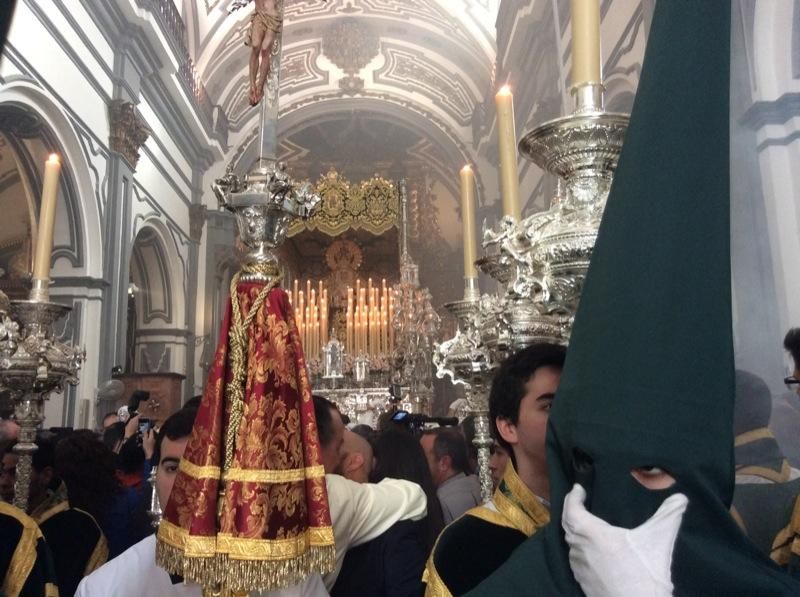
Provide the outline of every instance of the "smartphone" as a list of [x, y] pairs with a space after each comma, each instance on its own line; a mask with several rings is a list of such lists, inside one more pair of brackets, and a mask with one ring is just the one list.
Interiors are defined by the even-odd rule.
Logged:
[[153, 429], [155, 423], [153, 420], [140, 418], [139, 423], [139, 434], [142, 435], [147, 431]]

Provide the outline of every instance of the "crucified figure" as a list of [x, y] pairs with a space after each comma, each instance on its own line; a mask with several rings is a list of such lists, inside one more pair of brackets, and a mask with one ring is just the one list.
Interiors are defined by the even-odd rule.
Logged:
[[283, 21], [282, 15], [278, 9], [277, 0], [253, 0], [255, 7], [245, 39], [245, 44], [251, 48], [249, 68], [250, 81], [249, 102], [251, 106], [257, 105], [264, 96], [264, 87], [271, 70], [271, 51], [276, 38], [281, 32]]

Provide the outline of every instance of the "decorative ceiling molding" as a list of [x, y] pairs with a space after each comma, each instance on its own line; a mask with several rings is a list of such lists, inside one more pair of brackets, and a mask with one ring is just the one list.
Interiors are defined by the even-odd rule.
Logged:
[[387, 60], [382, 68], [374, 72], [373, 78], [375, 83], [398, 87], [408, 91], [417, 91], [429, 97], [460, 125], [465, 127], [469, 125], [477, 99], [470, 91], [467, 84], [458, 74], [444, 68], [431, 59], [426, 53], [407, 49], [384, 42], [382, 46], [382, 52]]

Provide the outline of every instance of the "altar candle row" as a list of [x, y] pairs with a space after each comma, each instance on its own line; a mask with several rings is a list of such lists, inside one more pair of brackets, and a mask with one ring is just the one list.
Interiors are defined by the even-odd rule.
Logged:
[[362, 355], [374, 358], [382, 354], [389, 354], [393, 351], [394, 336], [392, 326], [392, 315], [394, 308], [394, 300], [393, 291], [387, 287], [385, 278], [381, 282], [381, 286], [374, 285], [371, 277], [364, 288], [361, 279], [357, 279], [355, 288], [348, 287], [347, 296], [345, 351], [356, 356]]
[[315, 285], [308, 279], [304, 284], [295, 279], [289, 298], [294, 310], [296, 324], [301, 340], [306, 358], [320, 358], [323, 346], [328, 342], [329, 330], [329, 308], [328, 291], [321, 280]]

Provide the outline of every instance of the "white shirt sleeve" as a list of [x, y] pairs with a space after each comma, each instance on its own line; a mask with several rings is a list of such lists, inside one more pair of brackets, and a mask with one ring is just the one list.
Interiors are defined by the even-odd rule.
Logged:
[[385, 479], [377, 484], [359, 483], [348, 480], [338, 475], [326, 475], [326, 481], [330, 508], [336, 546], [336, 570], [325, 576], [325, 585], [328, 590], [332, 587], [341, 568], [346, 551], [350, 548], [374, 539], [386, 531], [397, 522], [404, 520], [420, 520], [427, 515], [427, 501], [425, 493], [419, 485], [409, 481], [393, 479]]

